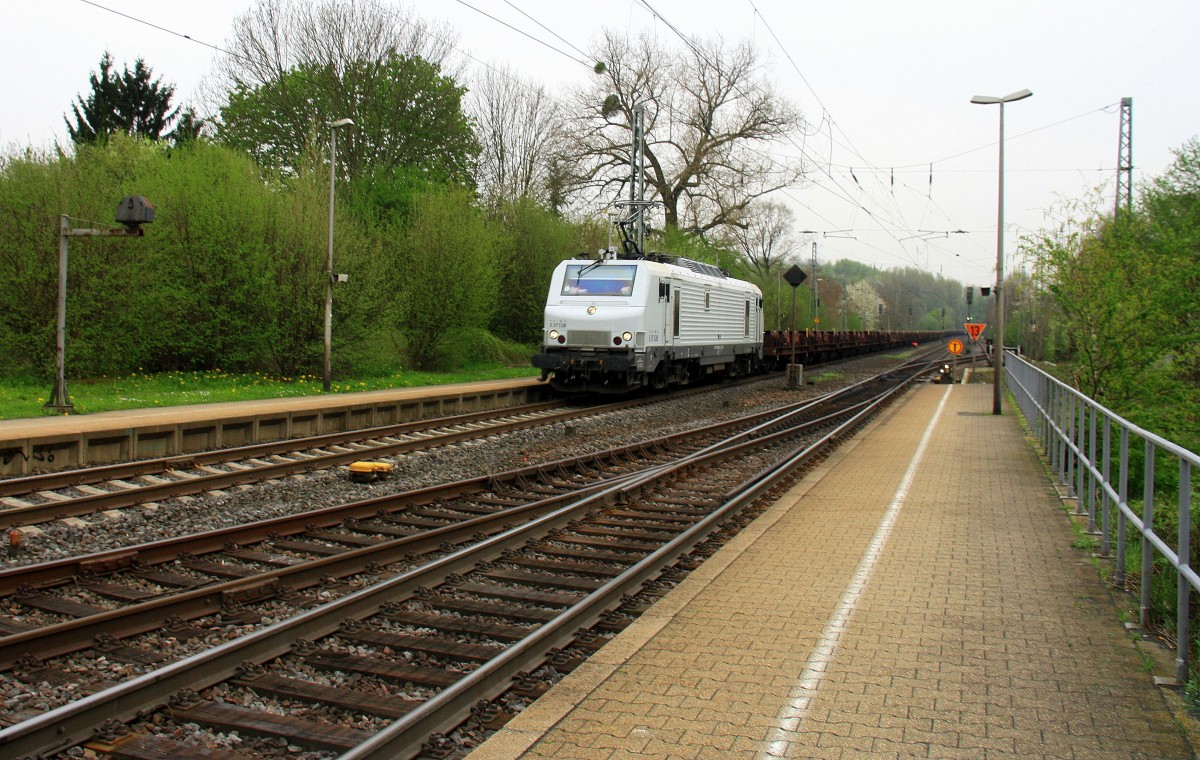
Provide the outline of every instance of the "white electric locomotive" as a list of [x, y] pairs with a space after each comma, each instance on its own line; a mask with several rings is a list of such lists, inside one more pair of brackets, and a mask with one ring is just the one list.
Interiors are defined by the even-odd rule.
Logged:
[[658, 388], [688, 384], [712, 375], [741, 376], [758, 370], [762, 362], [763, 315], [761, 290], [751, 283], [736, 279], [716, 266], [686, 259], [660, 256], [620, 258], [608, 253], [603, 259], [569, 259], [556, 266], [546, 303], [542, 352], [533, 357], [533, 363], [558, 391], [623, 393], [647, 386]]

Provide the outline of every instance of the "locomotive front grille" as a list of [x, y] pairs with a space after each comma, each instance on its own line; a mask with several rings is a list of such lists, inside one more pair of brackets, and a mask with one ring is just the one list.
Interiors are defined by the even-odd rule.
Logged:
[[610, 331], [590, 330], [571, 330], [567, 335], [567, 344], [574, 346], [606, 346], [610, 345], [612, 339], [612, 335]]

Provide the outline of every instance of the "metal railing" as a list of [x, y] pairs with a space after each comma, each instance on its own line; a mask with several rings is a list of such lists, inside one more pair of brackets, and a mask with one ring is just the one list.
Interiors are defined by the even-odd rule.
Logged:
[[[1010, 352], [1004, 364], [1011, 392], [1034, 434], [1038, 437], [1058, 481], [1076, 501], [1076, 515], [1087, 517], [1088, 531], [1101, 537], [1101, 556], [1110, 557], [1113, 547], [1111, 530], [1116, 519], [1115, 566], [1117, 584], [1124, 588], [1129, 529], [1141, 535], [1140, 626], [1149, 627], [1154, 553], [1166, 559], [1174, 570], [1176, 598], [1176, 680], [1182, 684], [1188, 680], [1191, 636], [1189, 629], [1193, 590], [1200, 590], [1200, 578], [1190, 564], [1192, 470], [1200, 465], [1200, 456], [1137, 426]], [[1174, 547], [1154, 530], [1156, 502], [1170, 503], [1172, 491], [1178, 511], [1178, 529]], [[1129, 484], [1142, 481], [1141, 515], [1135, 512], [1129, 501]], [[1159, 462], [1178, 462], [1178, 483], [1173, 482], [1168, 469], [1156, 469]], [[1144, 452], [1141, 461], [1137, 458], [1138, 440]]]

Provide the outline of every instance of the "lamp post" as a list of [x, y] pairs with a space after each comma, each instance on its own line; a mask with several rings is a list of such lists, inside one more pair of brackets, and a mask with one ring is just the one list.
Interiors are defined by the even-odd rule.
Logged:
[[819, 284], [824, 278], [817, 277], [814, 281], [814, 285], [813, 289], [814, 293], [814, 309], [813, 313], [814, 329], [819, 329], [820, 323], [820, 297]]
[[974, 104], [999, 104], [998, 217], [996, 281], [995, 289], [996, 317], [996, 348], [993, 363], [995, 377], [993, 384], [993, 414], [999, 416], [1002, 412], [1001, 403], [1003, 391], [1004, 314], [1003, 277], [1004, 205], [1004, 104], [1030, 97], [1033, 93], [1027, 89], [1023, 89], [1002, 97], [986, 96], [974, 96], [970, 102]]
[[353, 120], [345, 118], [333, 122], [330, 126], [330, 171], [328, 225], [327, 285], [325, 306], [324, 325], [323, 391], [329, 393], [331, 385], [331, 351], [332, 309], [334, 276], [333, 265], [334, 239], [334, 191], [336, 172], [336, 137], [337, 129], [344, 126], [354, 126]]
[[818, 308], [818, 302], [817, 283], [819, 278], [816, 277], [818, 266], [817, 242], [815, 239], [812, 243], [812, 260], [811, 265], [813, 277], [813, 291], [812, 295], [813, 309], [813, 315], [816, 316]]

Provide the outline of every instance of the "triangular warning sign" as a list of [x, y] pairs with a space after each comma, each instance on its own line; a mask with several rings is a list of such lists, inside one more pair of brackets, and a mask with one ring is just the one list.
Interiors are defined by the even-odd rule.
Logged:
[[978, 323], [970, 322], [968, 323], [964, 323], [964, 328], [973, 341], [978, 341], [979, 337], [986, 327], [986, 323]]

